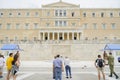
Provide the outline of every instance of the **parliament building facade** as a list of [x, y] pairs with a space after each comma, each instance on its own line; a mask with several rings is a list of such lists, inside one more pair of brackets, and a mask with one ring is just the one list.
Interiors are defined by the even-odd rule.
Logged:
[[108, 43], [104, 41], [107, 41], [115, 43], [119, 43], [120, 41], [120, 8], [80, 8], [80, 5], [73, 4], [64, 2], [63, 1], [60, 1], [58, 2], [45, 5], [44, 6], [43, 4], [41, 8], [33, 9], [0, 9], [0, 42], [1, 44], [8, 43], [15, 43], [20, 44], [25, 43], [23, 44], [35, 43], [42, 44], [46, 43], [51, 44], [55, 44], [61, 42], [61, 43], [72, 44], [77, 43], [75, 44], [86, 43], [87, 41], [98, 43]]

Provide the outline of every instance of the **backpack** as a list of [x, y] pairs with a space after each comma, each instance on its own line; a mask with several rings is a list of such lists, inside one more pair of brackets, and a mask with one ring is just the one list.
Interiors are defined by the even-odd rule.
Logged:
[[102, 59], [98, 59], [97, 62], [97, 63], [100, 68], [103, 67], [103, 60]]

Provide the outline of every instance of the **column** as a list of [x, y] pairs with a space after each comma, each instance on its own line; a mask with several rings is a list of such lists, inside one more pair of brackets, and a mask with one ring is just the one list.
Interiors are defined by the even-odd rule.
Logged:
[[58, 39], [59, 41], [59, 31], [57, 34]]
[[72, 40], [74, 40], [74, 33], [72, 33]]
[[53, 39], [54, 41], [55, 38], [55, 33], [54, 32], [52, 33]]
[[48, 31], [48, 35], [46, 36], [48, 36], [48, 40], [50, 40], [50, 33]]
[[43, 31], [43, 40], [45, 40], [45, 33]]
[[77, 33], [77, 40], [79, 40], [79, 33]]
[[63, 31], [62, 35], [63, 41], [64, 39], [64, 33]]
[[39, 40], [41, 40], [41, 31], [39, 35]]
[[67, 34], [67, 40], [69, 40], [69, 31]]

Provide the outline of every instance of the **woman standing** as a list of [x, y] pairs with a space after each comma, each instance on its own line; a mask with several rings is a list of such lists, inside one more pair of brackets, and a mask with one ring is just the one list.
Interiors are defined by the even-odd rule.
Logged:
[[16, 74], [19, 70], [20, 63], [19, 58], [19, 53], [17, 53], [14, 55], [14, 59], [12, 63], [12, 69], [11, 73], [12, 71], [13, 80], [16, 80], [16, 76], [18, 76]]

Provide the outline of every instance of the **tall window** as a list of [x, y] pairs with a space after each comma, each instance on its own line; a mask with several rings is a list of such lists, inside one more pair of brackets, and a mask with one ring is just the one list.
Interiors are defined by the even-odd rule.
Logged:
[[27, 41], [27, 37], [25, 35], [24, 40]]
[[49, 27], [50, 25], [50, 23], [46, 23], [46, 26]]
[[72, 23], [72, 26], [76, 26], [76, 23]]
[[67, 26], [67, 22], [65, 21], [55, 21], [55, 26]]
[[74, 17], [74, 12], [72, 12], [72, 17]]
[[86, 13], [83, 13], [83, 17], [86, 17]]
[[47, 16], [50, 16], [50, 12], [47, 12]]
[[13, 16], [12, 15], [12, 13], [9, 13], [9, 17]]
[[18, 37], [16, 35], [14, 39], [15, 39], [16, 42], [18, 39]]
[[64, 15], [65, 17], [66, 15], [66, 10], [63, 11]]
[[31, 14], [28, 12], [27, 11], [26, 16], [29, 16]]
[[83, 28], [86, 29], [87, 29], [88, 25], [86, 22], [84, 25], [83, 23]]
[[0, 29], [2, 29], [2, 24], [0, 22]]
[[113, 17], [113, 13], [110, 13], [110, 17]]
[[20, 25], [18, 22], [16, 25], [16, 29], [19, 29]]
[[111, 26], [112, 29], [116, 29], [116, 27], [115, 23], [112, 23]]
[[25, 29], [28, 29], [29, 25], [29, 23], [26, 23], [25, 25]]
[[102, 25], [102, 29], [106, 29], [106, 24], [104, 22]]
[[92, 17], [95, 17], [95, 13], [92, 13]]
[[66, 10], [58, 9], [59, 10], [55, 10], [55, 16], [66, 16]]
[[3, 13], [0, 13], [0, 17], [3, 16]]
[[101, 13], [101, 17], [104, 17], [104, 13]]
[[38, 29], [38, 23], [34, 23], [34, 29]]
[[22, 13], [18, 13], [18, 16], [22, 15], [20, 14]]
[[7, 29], [9, 30], [11, 26], [11, 24], [9, 22], [7, 25]]
[[38, 12], [35, 12], [35, 17], [38, 17], [39, 13], [38, 15]]
[[95, 23], [93, 23], [93, 28], [96, 29], [97, 29], [97, 24]]
[[7, 37], [5, 37], [5, 40], [8, 41], [10, 39]]

